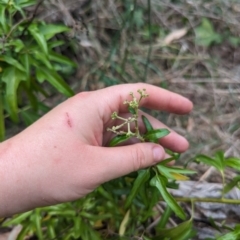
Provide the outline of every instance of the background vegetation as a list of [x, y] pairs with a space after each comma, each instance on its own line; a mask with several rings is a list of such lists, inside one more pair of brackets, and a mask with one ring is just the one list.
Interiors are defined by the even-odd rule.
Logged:
[[[7, 138], [19, 132], [68, 96], [83, 90], [93, 90], [116, 84], [132, 82], [147, 82], [180, 93], [194, 101], [195, 108], [189, 116], [180, 117], [173, 114], [150, 112], [155, 116], [189, 139], [191, 146], [188, 152], [181, 156], [178, 164], [183, 166], [188, 162], [188, 167], [198, 172], [190, 178], [196, 183], [200, 180], [206, 182], [200, 186], [205, 189], [212, 183], [222, 183], [224, 171], [225, 193], [237, 186], [239, 179], [239, 167], [237, 159], [240, 155], [239, 104], [240, 89], [239, 85], [240, 37], [239, 19], [240, 7], [238, 1], [215, 0], [207, 1], [167, 0], [159, 1], [155, 0], [83, 1], [70, 1], [0, 0], [0, 139]], [[160, 195], [144, 180], [147, 173], [140, 172], [128, 177], [116, 180], [102, 186], [84, 199], [75, 202], [50, 207], [19, 215], [11, 219], [3, 219], [1, 229], [13, 233], [20, 229], [19, 239], [125, 239], [145, 239], [179, 239], [182, 232], [184, 239], [228, 239], [220, 236], [231, 233], [229, 239], [239, 239], [238, 217], [229, 212], [224, 217], [208, 218], [215, 215], [211, 211], [207, 214], [200, 211], [201, 207], [196, 204], [194, 214], [190, 209], [192, 204], [180, 203], [189, 219], [173, 231], [161, 231], [165, 227], [173, 227], [182, 222], [160, 199]], [[147, 187], [137, 189], [130, 208], [126, 206], [126, 197], [134, 188], [134, 179], [141, 176]], [[230, 157], [235, 157], [235, 163], [230, 166], [224, 163]], [[195, 161], [198, 154], [198, 159], [206, 164], [199, 164]], [[17, 223], [23, 226], [17, 228]]]

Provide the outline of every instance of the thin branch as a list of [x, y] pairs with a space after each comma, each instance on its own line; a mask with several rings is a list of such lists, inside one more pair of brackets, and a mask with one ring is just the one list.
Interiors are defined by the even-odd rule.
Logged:
[[44, 1], [45, 0], [40, 0], [36, 6], [36, 8], [35, 8], [33, 13], [29, 21], [25, 27], [20, 37], [20, 38], [23, 37], [26, 31], [30, 25], [33, 21], [37, 13], [38, 9], [42, 4]]
[[[240, 200], [233, 199], [219, 198], [194, 198], [188, 197], [190, 198], [184, 197], [174, 197], [174, 199], [178, 202], [194, 202], [192, 203], [199, 202], [205, 202], [214, 203], [231, 204], [240, 204]], [[160, 201], [164, 201], [164, 199], [160, 199]]]

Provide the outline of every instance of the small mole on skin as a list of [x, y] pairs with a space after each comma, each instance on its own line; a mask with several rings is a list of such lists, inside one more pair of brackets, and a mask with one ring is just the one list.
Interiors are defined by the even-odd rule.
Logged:
[[72, 123], [69, 115], [66, 111], [67, 123], [70, 128], [72, 128]]
[[55, 145], [54, 148], [57, 148]]

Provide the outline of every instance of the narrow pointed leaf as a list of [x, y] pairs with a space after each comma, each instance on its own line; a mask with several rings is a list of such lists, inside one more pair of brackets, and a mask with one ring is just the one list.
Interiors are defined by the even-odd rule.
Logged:
[[28, 28], [31, 33], [31, 34], [36, 41], [43, 52], [44, 54], [48, 55], [48, 48], [47, 43], [43, 35], [39, 33], [37, 28], [34, 24], [34, 26], [31, 26]]
[[22, 222], [32, 215], [32, 211], [30, 211], [23, 213], [18, 215], [18, 216], [13, 217], [15, 218], [11, 218], [3, 223], [3, 226], [8, 226], [21, 224]]
[[162, 196], [165, 201], [177, 216], [182, 219], [186, 219], [186, 216], [183, 210], [178, 204], [170, 193], [167, 191], [166, 186], [167, 179], [164, 177], [160, 175], [157, 175], [151, 179], [150, 185], [153, 186], [157, 187], [160, 192]]
[[174, 180], [180, 181], [184, 181], [189, 180], [189, 177], [186, 176], [178, 173], [172, 172], [171, 175], [173, 176]]
[[158, 163], [157, 167], [160, 173], [166, 177], [170, 179], [177, 180], [188, 180], [188, 177], [187, 177], [181, 174], [194, 174], [197, 172], [187, 169], [177, 168], [175, 167], [167, 166], [159, 164]]
[[40, 117], [36, 112], [32, 111], [28, 111], [30, 110], [26, 111], [22, 111], [20, 114], [21, 119], [22, 119], [26, 126], [29, 126], [30, 125], [39, 119]]
[[139, 190], [139, 189], [145, 182], [149, 180], [150, 176], [150, 172], [148, 168], [147, 170], [140, 170], [138, 173], [138, 175], [134, 182], [133, 186], [130, 193], [127, 198], [125, 204], [125, 208], [127, 209], [130, 205], [137, 194]]
[[50, 60], [60, 63], [64, 64], [74, 67], [78, 66], [75, 64], [77, 63], [75, 63], [68, 58], [60, 54], [54, 52], [50, 52], [49, 57]]
[[223, 191], [224, 194], [228, 193], [230, 191], [236, 186], [239, 188], [240, 184], [240, 176], [237, 176], [233, 178], [229, 183], [224, 186]]
[[131, 108], [129, 105], [128, 110], [131, 114], [136, 114], [136, 110], [132, 107]]
[[21, 71], [25, 72], [25, 68], [23, 67], [21, 63], [20, 63], [15, 59], [11, 57], [7, 56], [0, 56], [0, 61], [3, 61], [7, 63], [20, 70]]
[[157, 226], [157, 229], [160, 229], [160, 232], [163, 227], [164, 229], [172, 213], [172, 209], [167, 205], [161, 217], [160, 221]]
[[225, 166], [236, 169], [236, 170], [240, 170], [240, 158], [230, 157], [231, 158], [227, 158], [224, 163], [225, 165]]
[[41, 222], [40, 209], [36, 209], [35, 211], [34, 209], [34, 214], [32, 215], [34, 219], [33, 219], [35, 226], [36, 230], [36, 234], [37, 234], [39, 240], [43, 240], [43, 234], [41, 226]]
[[234, 231], [228, 233], [220, 236], [221, 237], [217, 237], [216, 240], [239, 240], [240, 238], [240, 225], [237, 225], [234, 230]]
[[30, 65], [29, 54], [25, 53], [27, 54], [24, 54], [20, 56], [20, 60], [26, 72], [27, 77], [29, 77], [26, 79], [31, 79], [29, 78], [30, 72]]
[[147, 116], [146, 118], [143, 114], [142, 116], [142, 120], [147, 131], [148, 132], [153, 130], [154, 129], [150, 122], [147, 118]]
[[174, 152], [168, 149], [165, 149], [165, 152], [169, 155], [173, 157], [174, 157], [175, 160], [178, 160], [179, 159], [181, 154], [179, 153]]
[[167, 166], [163, 166], [160, 164], [156, 166], [160, 168], [158, 169], [166, 169], [171, 172], [183, 174], [194, 174], [197, 172], [189, 169], [185, 169], [178, 167]]
[[5, 69], [2, 78], [3, 82], [7, 83], [6, 84], [6, 90], [5, 99], [7, 103], [9, 108], [9, 112], [11, 119], [15, 122], [19, 121], [18, 120], [18, 110], [17, 95], [17, 91], [20, 81], [25, 78], [25, 75], [15, 67], [9, 67]]
[[218, 161], [215, 161], [215, 159], [213, 159], [207, 156], [203, 155], [197, 155], [196, 160], [205, 164], [206, 164], [210, 166], [214, 166], [217, 170], [222, 171], [222, 168], [221, 163], [220, 165]]
[[156, 142], [155, 141], [169, 134], [171, 132], [167, 129], [156, 129], [149, 131], [143, 136], [146, 140], [152, 141]]
[[38, 67], [37, 72], [37, 77], [39, 81], [47, 80], [45, 81], [47, 81], [53, 86], [60, 92], [69, 97], [73, 95], [74, 93], [70, 88], [68, 84], [64, 81], [60, 75], [56, 72], [43, 67]]
[[108, 145], [111, 147], [119, 145], [119, 144], [124, 142], [128, 140], [128, 138], [129, 140], [131, 136], [125, 135], [118, 135], [113, 138], [111, 140]]
[[38, 68], [40, 64], [38, 63], [43, 63], [47, 68], [52, 70], [53, 68], [53, 67], [49, 59], [48, 55], [47, 55], [43, 52], [39, 50], [34, 50], [33, 53], [34, 58], [32, 64], [35, 65], [36, 68]]
[[130, 210], [128, 210], [125, 215], [120, 225], [119, 231], [119, 235], [122, 236], [124, 235], [126, 230], [127, 224], [129, 220], [130, 216]]
[[47, 40], [51, 39], [53, 37], [58, 33], [60, 33], [64, 32], [69, 31], [69, 28], [67, 26], [63, 25], [49, 24], [45, 24], [47, 25], [43, 25], [39, 27], [39, 30], [40, 34], [44, 35], [46, 39]]
[[224, 168], [224, 160], [225, 162], [224, 152], [223, 151], [219, 151], [215, 153], [215, 161], [217, 161], [221, 167], [222, 171]]
[[172, 157], [168, 158], [164, 160], [157, 164], [160, 165], [164, 165], [165, 166], [166, 165], [176, 159], [174, 158], [176, 157]]
[[185, 236], [189, 235], [189, 234], [191, 231], [193, 226], [192, 225], [192, 219], [189, 220], [184, 222], [175, 227], [166, 229], [159, 229], [158, 234], [158, 236], [152, 239], [154, 240], [168, 238], [166, 239], [177, 240], [185, 240], [189, 238], [183, 238], [185, 234]]
[[5, 33], [7, 32], [6, 13], [5, 14], [6, 8], [6, 6], [2, 6], [4, 5], [0, 6], [0, 24], [3, 31]]
[[[143, 114], [142, 116], [142, 120], [146, 129], [146, 131], [147, 133], [153, 130], [154, 130], [154, 129], [150, 122], [147, 118], [147, 116], [146, 118]], [[151, 140], [150, 139], [151, 142], [158, 143], [158, 139], [154, 140], [155, 141]]]

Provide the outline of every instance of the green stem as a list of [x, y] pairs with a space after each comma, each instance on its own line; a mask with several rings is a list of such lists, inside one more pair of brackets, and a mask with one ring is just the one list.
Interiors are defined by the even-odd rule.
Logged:
[[[184, 197], [174, 197], [174, 199], [178, 202], [207, 202], [217, 203], [230, 204], [240, 204], [240, 200], [231, 199], [221, 198], [192, 198], [188, 197], [190, 198]], [[160, 201], [165, 201], [162, 199], [160, 199]]]

